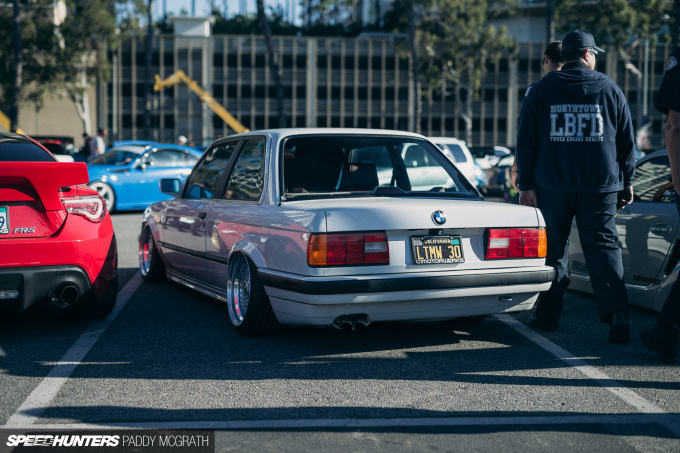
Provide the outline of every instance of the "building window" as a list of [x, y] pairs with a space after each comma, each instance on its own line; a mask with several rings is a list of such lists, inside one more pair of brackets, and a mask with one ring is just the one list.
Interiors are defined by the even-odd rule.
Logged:
[[359, 59], [359, 68], [360, 70], [364, 70], [368, 69], [368, 57], [364, 56], [360, 56]]
[[164, 59], [164, 66], [168, 66], [170, 67], [174, 66], [174, 53], [170, 52], [164, 52], [163, 61]]

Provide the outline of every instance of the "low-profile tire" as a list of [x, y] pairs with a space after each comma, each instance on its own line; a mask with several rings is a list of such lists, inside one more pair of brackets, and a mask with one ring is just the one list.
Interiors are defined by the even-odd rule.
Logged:
[[281, 328], [272, 309], [271, 304], [259, 279], [256, 267], [243, 253], [236, 253], [231, 257], [229, 267], [227, 293], [227, 301], [230, 320], [240, 334], [247, 336], [265, 336], [277, 333]]
[[139, 246], [139, 265], [140, 273], [144, 281], [149, 282], [158, 282], [165, 279], [165, 266], [159, 253], [150, 227], [147, 224], [143, 229], [140, 239]]
[[99, 194], [105, 201], [106, 207], [109, 212], [113, 212], [115, 208], [116, 198], [115, 193], [112, 187], [108, 184], [104, 182], [100, 181], [92, 181], [89, 185], [92, 189], [96, 190]]

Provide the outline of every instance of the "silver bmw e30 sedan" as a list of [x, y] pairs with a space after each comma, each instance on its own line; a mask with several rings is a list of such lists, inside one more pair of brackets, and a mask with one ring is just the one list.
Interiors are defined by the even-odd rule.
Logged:
[[554, 276], [553, 268], [545, 265], [546, 244], [545, 225], [540, 211], [534, 208], [486, 201], [438, 147], [421, 135], [396, 131], [361, 129], [310, 128], [253, 131], [216, 140], [206, 151], [183, 184], [174, 179], [161, 180], [161, 190], [175, 198], [151, 204], [144, 212], [139, 244], [140, 272], [145, 281], [168, 279], [226, 302], [231, 323], [244, 335], [265, 335], [278, 331], [282, 325], [332, 326], [352, 330], [380, 321], [430, 321], [529, 310], [540, 292], [548, 289]]

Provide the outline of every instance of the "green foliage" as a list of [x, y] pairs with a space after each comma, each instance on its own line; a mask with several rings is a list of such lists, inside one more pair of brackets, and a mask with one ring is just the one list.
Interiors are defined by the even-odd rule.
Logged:
[[[52, 2], [47, 0], [38, 0], [29, 5], [22, 5], [21, 12], [21, 20], [22, 60], [23, 65], [22, 78], [24, 83], [41, 84], [49, 80], [50, 76], [49, 68], [57, 62], [52, 50], [59, 46], [59, 37], [55, 32], [55, 28], [48, 14], [44, 14]], [[13, 69], [15, 61], [14, 47], [14, 24], [12, 3], [8, 3], [0, 7], [0, 92], [2, 96], [0, 100], [0, 110], [7, 112], [10, 108], [11, 96], [11, 88], [13, 84]]]
[[[466, 83], [474, 91], [479, 89], [487, 65], [498, 61], [505, 51], [515, 47], [514, 39], [508, 36], [506, 28], [497, 29], [487, 24], [489, 5], [486, 0], [415, 0], [415, 14], [417, 22], [416, 43], [424, 82], [431, 88], [440, 87], [445, 79], [456, 84]], [[394, 24], [399, 32], [405, 30], [406, 20], [409, 16], [405, 9], [406, 2], [398, 1], [394, 13], [389, 15], [389, 22]]]
[[[228, 34], [236, 35], [241, 34], [249, 35], [250, 34], [258, 34], [262, 33], [260, 23], [257, 14], [249, 15], [237, 15], [227, 19], [218, 11], [214, 11], [215, 22], [212, 28], [213, 35]], [[268, 17], [273, 36], [278, 35], [282, 36], [298, 34], [300, 30], [292, 24], [285, 21], [283, 17], [283, 12], [274, 10]]]
[[[21, 26], [23, 71], [22, 72], [22, 99], [33, 102], [38, 108], [42, 105], [42, 95], [48, 91], [55, 91], [72, 96], [82, 94], [97, 76], [105, 82], [111, 73], [105, 53], [116, 41], [116, 32], [113, 3], [108, 0], [66, 0], [67, 13], [62, 23], [55, 23], [55, 3], [51, 0], [36, 0], [32, 2], [22, 2]], [[0, 92], [7, 93], [11, 85], [14, 44], [12, 8], [0, 8], [0, 22], [9, 26], [0, 26], [0, 60], [3, 67], [0, 73]], [[0, 101], [0, 109], [8, 108], [9, 96], [4, 96]]]
[[657, 38], [664, 35], [664, 29], [668, 28], [662, 19], [665, 14], [670, 12], [671, 6], [667, 0], [601, 0], [589, 1], [587, 6], [583, 0], [556, 0], [555, 16], [557, 29], [565, 34], [573, 29], [583, 29], [593, 34], [599, 46], [611, 46], [618, 50], [628, 47], [637, 39], [650, 39], [652, 45], [656, 42]]

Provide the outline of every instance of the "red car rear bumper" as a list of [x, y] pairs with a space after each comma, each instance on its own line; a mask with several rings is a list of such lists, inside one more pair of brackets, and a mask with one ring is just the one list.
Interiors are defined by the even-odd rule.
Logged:
[[93, 223], [80, 216], [70, 214], [59, 232], [51, 237], [33, 239], [29, 238], [1, 240], [2, 251], [0, 255], [0, 301], [14, 302], [21, 311], [40, 301], [56, 297], [66, 288], [75, 287], [80, 296], [91, 295], [97, 301], [105, 300], [110, 291], [118, 291], [112, 286], [117, 285], [117, 252], [116, 241], [111, 221], [108, 217], [100, 223]]

